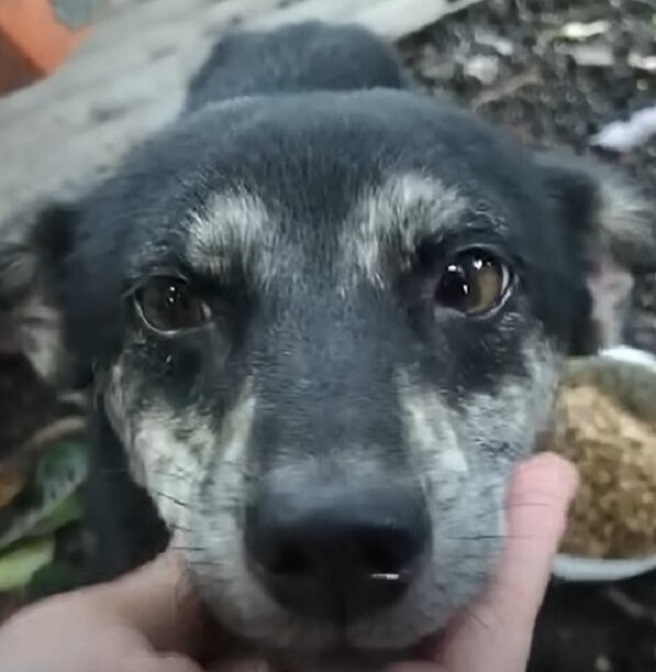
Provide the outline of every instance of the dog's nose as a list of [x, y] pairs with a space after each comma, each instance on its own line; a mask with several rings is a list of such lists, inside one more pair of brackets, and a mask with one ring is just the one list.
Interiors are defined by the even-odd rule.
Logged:
[[354, 484], [344, 487], [306, 483], [300, 488], [289, 488], [283, 483], [267, 482], [246, 512], [245, 545], [251, 568], [274, 598], [283, 606], [295, 613], [346, 622], [392, 605], [400, 599], [418, 571], [429, 545], [430, 531], [426, 507], [420, 489], [390, 486], [371, 488]]

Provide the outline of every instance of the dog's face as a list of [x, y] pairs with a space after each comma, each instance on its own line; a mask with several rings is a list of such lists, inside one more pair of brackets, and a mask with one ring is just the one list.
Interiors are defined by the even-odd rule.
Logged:
[[548, 423], [560, 358], [593, 342], [589, 255], [591, 248], [654, 246], [636, 203], [582, 173], [538, 160], [484, 124], [407, 92], [379, 92], [244, 99], [215, 106], [186, 119], [132, 156], [120, 172], [66, 218], [71, 231], [66, 254], [50, 254], [72, 350], [94, 362], [99, 399], [129, 456], [133, 475], [148, 489], [185, 552], [194, 578], [216, 613], [235, 631], [270, 648], [307, 651], [403, 649], [440, 627], [478, 593], [492, 568], [504, 539], [504, 493], [513, 466], [531, 452]]

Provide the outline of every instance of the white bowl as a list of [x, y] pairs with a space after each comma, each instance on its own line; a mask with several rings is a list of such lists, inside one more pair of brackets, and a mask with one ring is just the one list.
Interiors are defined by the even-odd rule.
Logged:
[[552, 573], [554, 577], [571, 582], [591, 582], [600, 581], [607, 582], [623, 580], [638, 576], [656, 570], [656, 555], [634, 560], [618, 560], [598, 559], [562, 554], [557, 555], [552, 567]]
[[[553, 576], [559, 579], [572, 582], [617, 581], [630, 578], [656, 570], [656, 554], [637, 559], [597, 559], [561, 553], [556, 556], [552, 569]], [[656, 357], [647, 352], [626, 346], [618, 346], [598, 353], [602, 356], [640, 366], [652, 372], [656, 377]]]

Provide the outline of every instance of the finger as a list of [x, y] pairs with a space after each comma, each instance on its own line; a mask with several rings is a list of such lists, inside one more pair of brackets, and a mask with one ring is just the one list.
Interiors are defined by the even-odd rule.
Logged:
[[256, 659], [242, 658], [236, 659], [234, 658], [220, 661], [209, 667], [210, 672], [271, 672], [271, 667], [264, 659]]
[[568, 507], [576, 491], [578, 480], [574, 467], [563, 459], [552, 454], [542, 454], [522, 464], [517, 470], [510, 485], [507, 502], [508, 526], [506, 546], [503, 551], [499, 570], [483, 597], [463, 619], [448, 632], [441, 655], [441, 663], [451, 672], [523, 672], [528, 658], [534, 625], [548, 582], [554, 557], [566, 525]]
[[566, 525], [568, 509], [577, 487], [578, 479], [575, 469], [569, 462], [551, 453], [543, 453], [519, 466], [510, 485], [507, 501], [507, 539], [497, 577], [484, 597], [484, 603], [513, 613], [519, 608], [526, 611], [527, 616], [536, 611], [542, 601], [551, 570], [552, 563]]
[[201, 668], [189, 659], [182, 656], [172, 655], [157, 656], [150, 653], [145, 652], [134, 656], [129, 660], [120, 668], [120, 672], [202, 672]]
[[423, 661], [413, 661], [404, 663], [396, 664], [387, 668], [385, 672], [448, 672], [442, 666], [437, 664]]
[[[201, 654], [209, 627], [213, 627], [199, 597], [191, 584], [183, 561], [176, 553], [168, 551], [135, 572], [118, 581], [95, 589], [95, 599], [103, 603], [105, 612], [110, 608], [125, 625], [129, 625], [141, 634], [155, 650], [170, 651], [196, 658]], [[217, 640], [220, 634], [217, 630], [210, 639]]]
[[562, 458], [552, 453], [544, 453], [519, 466], [511, 483], [507, 503], [508, 536], [497, 577], [484, 597], [483, 603], [497, 611], [511, 615], [520, 613], [526, 618], [534, 618], [541, 604], [551, 572], [552, 564], [566, 526], [568, 510], [578, 485], [578, 476], [574, 467]]

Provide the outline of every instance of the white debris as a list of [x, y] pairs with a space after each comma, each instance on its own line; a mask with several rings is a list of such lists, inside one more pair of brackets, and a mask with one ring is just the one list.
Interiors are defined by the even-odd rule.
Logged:
[[495, 50], [500, 56], [509, 57], [515, 53], [515, 46], [512, 40], [503, 37], [489, 30], [477, 29], [474, 32], [476, 44], [489, 47]]
[[619, 152], [626, 152], [644, 143], [656, 134], [656, 104], [654, 106], [642, 109], [635, 113], [626, 121], [615, 121], [605, 126], [601, 131], [591, 138], [592, 145]]
[[615, 59], [612, 50], [609, 45], [599, 44], [578, 44], [559, 49], [559, 52], [567, 54], [573, 58], [578, 66], [591, 68], [601, 68], [613, 66]]
[[500, 65], [498, 58], [491, 56], [474, 56], [466, 62], [464, 68], [465, 74], [478, 80], [484, 85], [488, 86], [495, 82], [498, 77]]
[[629, 65], [635, 69], [643, 71], [652, 74], [656, 74], [656, 55], [648, 55], [644, 56], [634, 52], [629, 54], [628, 61]]
[[511, 40], [499, 37], [490, 42], [490, 46], [491, 46], [502, 56], [509, 57], [513, 55], [515, 51], [515, 47], [513, 42]]
[[571, 22], [563, 25], [557, 33], [557, 37], [573, 41], [584, 41], [594, 37], [597, 37], [606, 33], [611, 29], [611, 22], [604, 20], [600, 20], [588, 23], [576, 22]]

